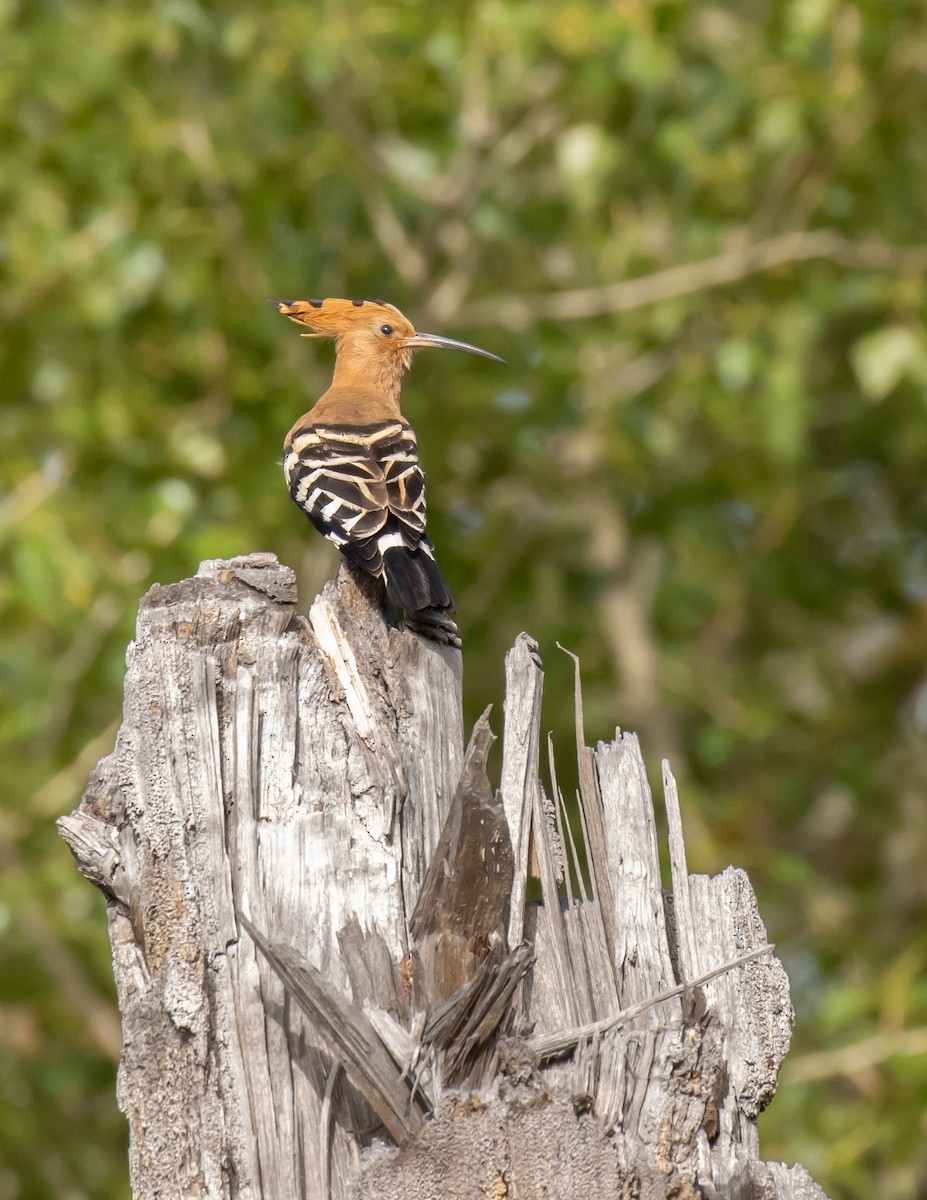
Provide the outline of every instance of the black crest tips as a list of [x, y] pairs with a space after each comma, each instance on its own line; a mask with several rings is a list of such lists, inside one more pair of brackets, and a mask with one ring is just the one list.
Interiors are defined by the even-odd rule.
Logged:
[[[279, 310], [291, 307], [295, 304], [300, 302], [289, 299], [272, 299], [267, 302]], [[309, 299], [306, 303], [317, 309], [321, 308], [324, 302], [322, 299]]]
[[354, 300], [352, 302], [353, 306], [358, 307], [362, 307], [366, 301], [363, 300]]

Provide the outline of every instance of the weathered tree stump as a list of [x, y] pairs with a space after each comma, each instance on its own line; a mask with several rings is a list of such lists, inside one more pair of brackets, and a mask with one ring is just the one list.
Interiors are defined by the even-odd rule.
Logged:
[[[345, 569], [300, 617], [292, 572], [269, 554], [203, 564], [195, 578], [147, 593], [129, 654], [124, 719], [113, 753], [98, 765], [79, 809], [59, 824], [83, 871], [106, 895], [124, 1036], [118, 1098], [130, 1121], [132, 1186], [136, 1200], [172, 1197], [448, 1199], [459, 1197], [708, 1197], [821, 1198], [805, 1170], [759, 1160], [755, 1119], [772, 1098], [793, 1022], [786, 975], [771, 952], [747, 876], [733, 867], [712, 878], [688, 874], [675, 784], [663, 766], [673, 895], [662, 889], [653, 805], [636, 737], [625, 732], [594, 749], [584, 746], [577, 675], [580, 846], [559, 795], [545, 796], [538, 773], [542, 673], [535, 645], [522, 634], [508, 656], [501, 788], [495, 793], [485, 772], [492, 736], [484, 714], [463, 754], [460, 653], [385, 626], [374, 590]], [[525, 904], [528, 875], [539, 878], [543, 903]]]

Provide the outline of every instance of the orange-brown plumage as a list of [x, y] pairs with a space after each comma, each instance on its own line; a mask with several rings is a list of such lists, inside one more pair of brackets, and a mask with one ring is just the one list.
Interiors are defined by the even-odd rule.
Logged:
[[[321, 415], [332, 417], [344, 405], [356, 412], [359, 397], [367, 397], [367, 406], [380, 410], [387, 406], [393, 415], [398, 412], [398, 401], [402, 376], [411, 364], [412, 351], [405, 346], [405, 340], [415, 335], [414, 327], [394, 306], [376, 301], [355, 302], [341, 299], [327, 299], [320, 301], [276, 302], [279, 310], [291, 320], [312, 331], [302, 336], [333, 339], [336, 344], [336, 366], [331, 389], [320, 399]], [[381, 332], [385, 327], [392, 331], [388, 334]]]
[[411, 366], [414, 350], [428, 346], [455, 348], [499, 361], [496, 356], [468, 344], [417, 331], [398, 309], [381, 301], [326, 300], [271, 301], [283, 315], [310, 331], [302, 336], [335, 340], [336, 363], [331, 386], [289, 432], [284, 446], [284, 467], [291, 498], [344, 555], [384, 581], [389, 599], [406, 612], [406, 624], [437, 640], [459, 645], [454, 625], [445, 614], [454, 608], [450, 590], [434, 559], [432, 542], [425, 536], [425, 487], [413, 432], [401, 414], [399, 403], [402, 376]]

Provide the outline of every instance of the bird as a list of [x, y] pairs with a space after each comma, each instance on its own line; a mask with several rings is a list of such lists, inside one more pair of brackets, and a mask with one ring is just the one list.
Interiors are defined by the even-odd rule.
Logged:
[[301, 336], [335, 341], [336, 359], [331, 386], [291, 428], [284, 442], [283, 469], [290, 496], [319, 532], [332, 542], [346, 559], [383, 583], [388, 601], [403, 612], [405, 627], [434, 641], [460, 647], [458, 629], [448, 614], [456, 609], [451, 590], [436, 561], [433, 544], [426, 534], [425, 484], [414, 431], [400, 411], [401, 382], [418, 348], [433, 347], [459, 350], [501, 363], [506, 360], [478, 347], [446, 337], [419, 332], [397, 307], [380, 300], [325, 299], [269, 301], [282, 314], [308, 331]]

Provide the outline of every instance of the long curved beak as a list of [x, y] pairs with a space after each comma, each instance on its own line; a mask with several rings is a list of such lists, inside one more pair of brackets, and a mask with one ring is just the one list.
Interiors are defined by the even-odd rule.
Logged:
[[415, 349], [427, 347], [446, 348], [463, 351], [501, 363], [505, 363], [505, 360], [496, 355], [467, 343], [437, 335], [419, 332], [404, 340], [404, 346]]

